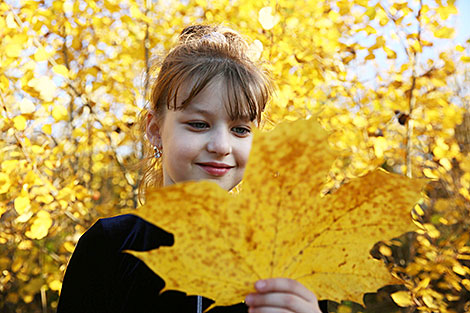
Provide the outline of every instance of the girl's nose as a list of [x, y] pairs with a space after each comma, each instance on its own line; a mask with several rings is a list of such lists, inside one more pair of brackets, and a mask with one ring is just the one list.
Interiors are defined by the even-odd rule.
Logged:
[[212, 153], [215, 153], [219, 155], [227, 155], [231, 153], [232, 151], [232, 147], [230, 141], [230, 135], [228, 131], [222, 130], [218, 131], [214, 131], [207, 145], [207, 150]]

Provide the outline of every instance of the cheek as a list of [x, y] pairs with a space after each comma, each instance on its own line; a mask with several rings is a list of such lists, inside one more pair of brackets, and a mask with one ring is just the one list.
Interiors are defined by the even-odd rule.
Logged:
[[245, 167], [247, 163], [251, 149], [252, 142], [252, 138], [247, 138], [247, 140], [243, 142], [242, 143], [239, 148], [239, 157], [238, 155], [239, 161], [238, 159], [239, 164], [241, 167]]
[[172, 142], [172, 144], [167, 146], [166, 153], [166, 155], [168, 163], [176, 163], [181, 161], [187, 159], [189, 154], [190, 154], [190, 149], [186, 148], [179, 143], [177, 142]]
[[164, 175], [168, 176], [167, 178], [174, 182], [185, 180], [187, 178], [186, 176], [190, 171], [191, 167], [192, 157], [191, 149], [184, 145], [179, 142], [172, 141], [170, 145], [164, 146], [164, 150], [162, 164]]
[[173, 164], [178, 162], [192, 160], [197, 156], [199, 149], [199, 141], [195, 138], [192, 137], [185, 134], [178, 135], [176, 132], [175, 136], [168, 137], [164, 144], [164, 149], [169, 163]]

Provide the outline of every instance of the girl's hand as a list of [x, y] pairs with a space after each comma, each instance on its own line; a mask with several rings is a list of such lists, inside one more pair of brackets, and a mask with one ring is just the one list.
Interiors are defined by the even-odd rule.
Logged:
[[244, 301], [249, 308], [249, 313], [321, 313], [316, 296], [309, 290], [299, 282], [291, 279], [283, 278], [273, 278], [275, 279], [258, 280], [255, 284], [256, 293], [249, 294]]

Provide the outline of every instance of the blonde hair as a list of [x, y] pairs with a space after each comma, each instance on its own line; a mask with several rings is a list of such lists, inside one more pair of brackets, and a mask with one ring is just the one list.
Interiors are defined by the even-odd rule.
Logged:
[[[151, 67], [150, 76], [157, 73], [156, 78], [150, 80], [149, 108], [141, 114], [140, 131], [145, 132], [147, 118], [150, 110], [156, 115], [158, 120], [162, 122], [166, 110], [182, 110], [214, 79], [221, 78], [225, 81], [226, 109], [231, 119], [246, 119], [260, 123], [262, 113], [273, 92], [273, 83], [261, 63], [250, 59], [250, 47], [240, 34], [229, 28], [220, 26], [194, 25], [185, 28], [180, 34], [178, 43], [166, 56], [161, 63], [156, 63]], [[154, 152], [149, 142], [144, 140], [143, 176], [139, 186], [139, 202], [143, 197], [148, 186], [161, 186], [163, 181], [159, 160], [153, 157]], [[192, 82], [193, 84], [188, 97], [178, 104], [177, 97], [179, 88], [186, 82]]]

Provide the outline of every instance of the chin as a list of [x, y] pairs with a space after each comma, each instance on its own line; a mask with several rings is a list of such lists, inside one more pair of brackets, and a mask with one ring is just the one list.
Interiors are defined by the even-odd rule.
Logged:
[[229, 191], [235, 187], [239, 183], [234, 184], [233, 182], [222, 181], [217, 179], [208, 179], [208, 181], [210, 181], [214, 182], [220, 186], [222, 188], [228, 191]]

